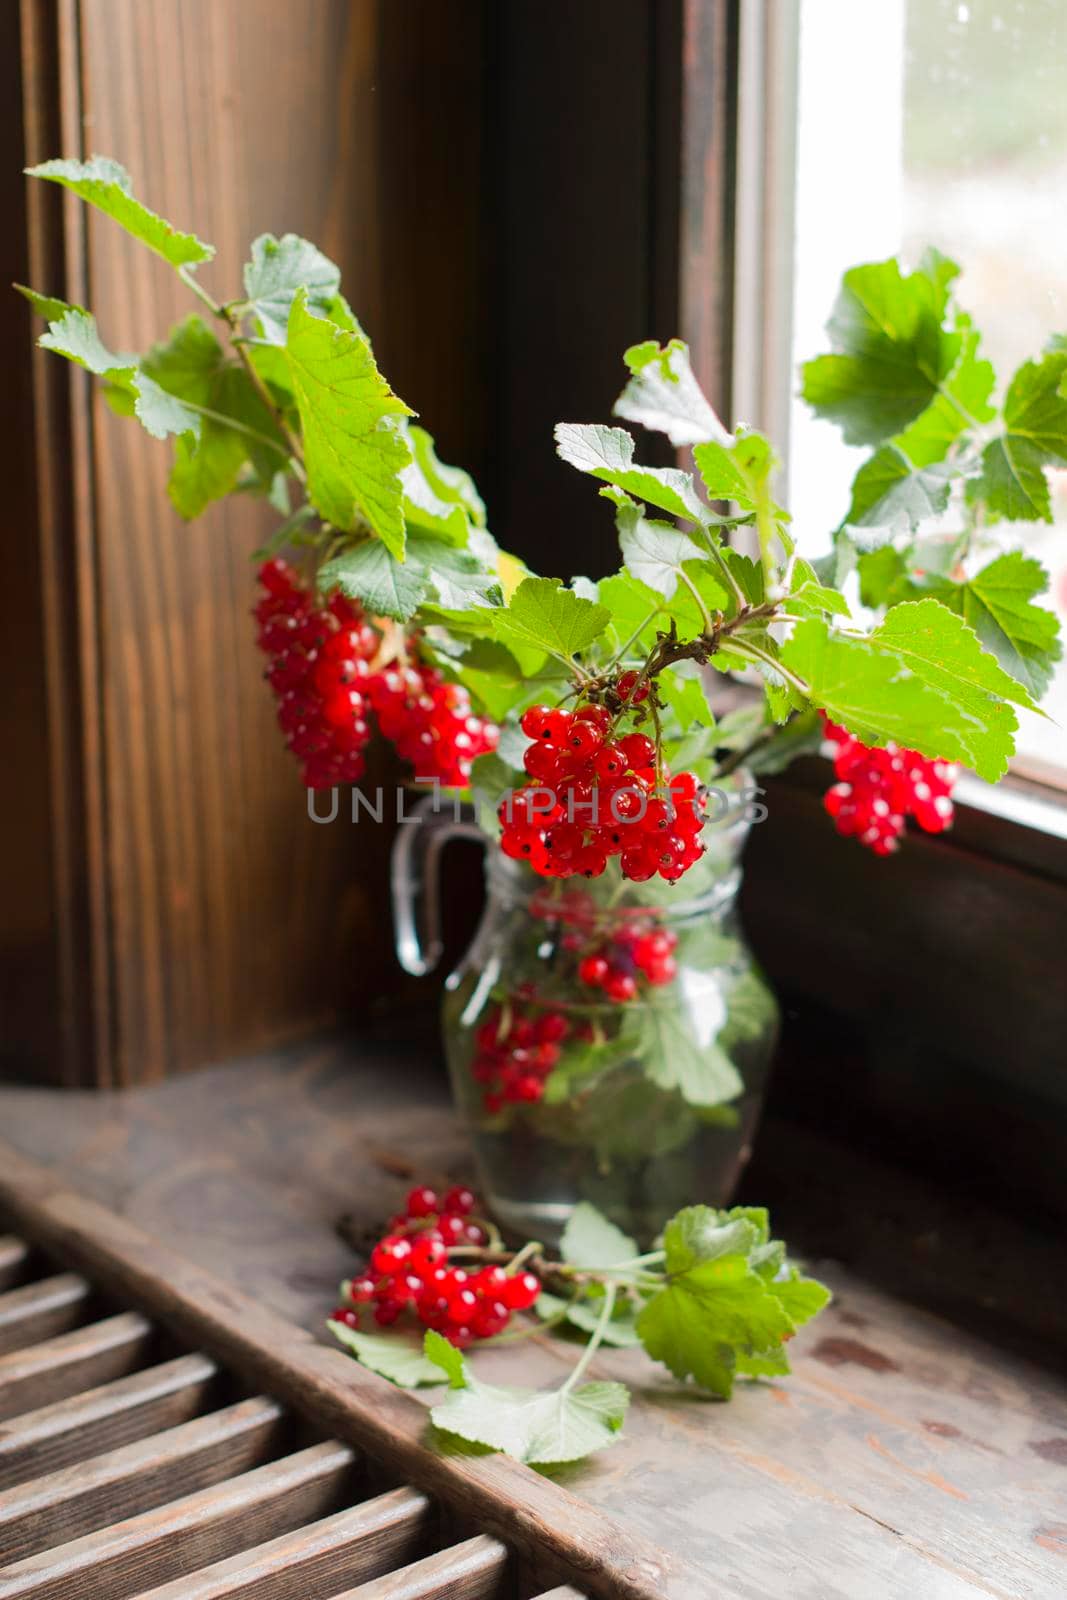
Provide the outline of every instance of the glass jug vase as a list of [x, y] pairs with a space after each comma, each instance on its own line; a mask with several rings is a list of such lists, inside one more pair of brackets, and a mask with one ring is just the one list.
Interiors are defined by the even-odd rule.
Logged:
[[454, 837], [476, 838], [486, 844], [486, 906], [471, 946], [444, 986], [443, 1035], [454, 1096], [470, 1127], [482, 1188], [492, 1212], [508, 1233], [555, 1244], [576, 1202], [587, 1199], [646, 1247], [674, 1211], [690, 1203], [726, 1204], [750, 1153], [777, 1036], [778, 1008], [740, 932], [736, 906], [746, 822], [743, 785], [737, 786], [718, 822], [705, 828], [706, 854], [678, 885], [623, 880], [614, 861], [600, 879], [547, 880], [502, 854], [472, 820], [442, 815], [428, 796], [397, 835], [393, 861], [393, 902], [398, 956], [406, 971], [424, 975], [440, 960], [437, 857]]

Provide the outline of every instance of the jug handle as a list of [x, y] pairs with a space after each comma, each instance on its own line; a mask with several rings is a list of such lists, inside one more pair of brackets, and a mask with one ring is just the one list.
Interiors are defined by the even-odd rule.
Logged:
[[[459, 813], [445, 814], [440, 808], [439, 796], [435, 793], [424, 796], [416, 803], [395, 836], [391, 856], [391, 894], [396, 955], [403, 970], [414, 976], [425, 976], [436, 967], [442, 955], [439, 858], [444, 847], [454, 839], [467, 839], [487, 845], [487, 837], [474, 821], [464, 819]], [[425, 932], [420, 933], [420, 919]]]

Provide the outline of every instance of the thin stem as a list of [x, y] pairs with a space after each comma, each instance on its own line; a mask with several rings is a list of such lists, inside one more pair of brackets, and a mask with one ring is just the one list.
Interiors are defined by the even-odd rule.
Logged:
[[683, 568], [678, 567], [678, 575], [689, 590], [699, 610], [703, 626], [703, 631], [709, 635], [713, 629], [713, 622], [706, 605], [695, 584]]
[[631, 647], [645, 630], [655, 619], [659, 615], [663, 608], [658, 606], [655, 610], [651, 612], [625, 642], [606, 669], [608, 673], [613, 672], [618, 665], [624, 658]]
[[743, 609], [747, 604], [747, 598], [725, 559], [725, 556], [708, 529], [702, 527], [701, 532], [705, 537], [709, 554], [717, 563], [729, 587], [732, 591], [739, 609]]
[[579, 1360], [562, 1388], [562, 1393], [567, 1393], [574, 1388], [587, 1369], [601, 1343], [614, 1312], [616, 1293], [615, 1286], [608, 1284], [605, 1289], [604, 1304], [597, 1322], [596, 1327]]
[[180, 403], [185, 407], [195, 412], [256, 440], [279, 455], [284, 460], [289, 460], [288, 454], [284, 446], [268, 436], [236, 419], [182, 397]]
[[234, 336], [239, 332], [239, 316], [233, 307], [221, 305], [203, 287], [188, 267], [180, 267], [177, 272], [181, 280], [217, 318], [225, 323], [230, 331], [231, 343], [247, 373], [286, 442], [292, 470], [301, 483], [307, 483], [301, 445], [251, 360], [241, 341]]
[[223, 308], [203, 287], [188, 267], [182, 266], [177, 269], [179, 278], [208, 308], [216, 316], [226, 320]]
[[776, 672], [806, 697], [810, 695], [810, 686], [788, 668], [747, 639], [737, 639], [732, 642], [732, 648], [750, 659], [760, 661]]
[[527, 1242], [513, 1258], [508, 1268], [509, 1275], [518, 1271], [525, 1262], [543, 1247], [538, 1241], [532, 1240]]

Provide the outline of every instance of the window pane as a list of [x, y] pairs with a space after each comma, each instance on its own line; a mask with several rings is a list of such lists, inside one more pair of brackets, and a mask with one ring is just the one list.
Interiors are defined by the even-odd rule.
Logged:
[[[1067, 329], [1067, 2], [1055, 0], [801, 0], [793, 365], [825, 348], [823, 329], [842, 270], [855, 263], [899, 253], [912, 262], [929, 243], [961, 262], [958, 299], [973, 313], [1000, 378], [1040, 350], [1049, 334]], [[792, 407], [789, 464], [791, 497], [806, 550], [818, 554], [848, 505], [848, 483], [866, 452], [846, 448], [830, 425], [814, 421], [799, 401]], [[1053, 579], [1053, 602], [1067, 619], [1067, 470], [1050, 473], [1055, 524], [1019, 528], [1019, 540], [1048, 567]], [[1054, 720], [1025, 716], [1019, 753], [1067, 767], [1067, 668], [1062, 667], [1045, 706]]]

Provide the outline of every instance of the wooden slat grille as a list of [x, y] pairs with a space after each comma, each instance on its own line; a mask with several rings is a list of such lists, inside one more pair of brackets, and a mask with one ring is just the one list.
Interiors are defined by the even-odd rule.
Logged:
[[512, 1600], [518, 1593], [514, 1562], [497, 1538], [449, 1533], [432, 1498], [411, 1486], [384, 1488], [349, 1445], [326, 1438], [308, 1441], [308, 1424], [269, 1396], [239, 1393], [239, 1381], [204, 1352], [174, 1353], [171, 1338], [141, 1311], [108, 1307], [81, 1273], [59, 1271], [15, 1233], [0, 1235], [0, 1600], [68, 1600], [77, 1593], [98, 1600], [278, 1600]]
[[[0, 1324], [19, 1345], [0, 1355], [0, 1600], [372, 1600], [707, 1600], [705, 1577], [536, 1474], [501, 1456], [443, 1455], [427, 1447], [425, 1409], [413, 1399], [92, 1202], [64, 1190], [54, 1176], [0, 1143], [0, 1274]], [[56, 1318], [75, 1323], [54, 1332]]]

